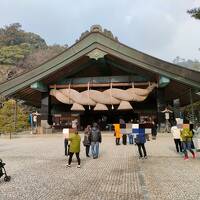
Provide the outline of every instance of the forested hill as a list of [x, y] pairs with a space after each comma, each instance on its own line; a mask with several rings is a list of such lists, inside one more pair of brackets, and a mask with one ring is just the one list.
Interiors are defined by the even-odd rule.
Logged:
[[193, 60], [190, 59], [186, 60], [184, 58], [180, 58], [178, 55], [173, 61], [173, 63], [187, 68], [197, 71], [200, 71], [200, 63], [197, 59]]
[[67, 48], [67, 45], [63, 46], [57, 45], [48, 46], [43, 38], [38, 35], [34, 33], [24, 31], [19, 23], [15, 23], [10, 25], [0, 28], [0, 82], [7, 80], [11, 78], [17, 74], [23, 71], [31, 68], [40, 64], [54, 56], [58, 54]]
[[[24, 31], [19, 23], [13, 23], [13, 24], [0, 28], [0, 82], [7, 80], [20, 73], [23, 71], [39, 65], [42, 63], [58, 54], [67, 48], [67, 45], [63, 46], [57, 45], [48, 46], [42, 37], [37, 34], [29, 32]], [[181, 58], [178, 56], [172, 61], [176, 64], [199, 71], [200, 71], [200, 62], [197, 60], [191, 61], [193, 60], [186, 60]]]

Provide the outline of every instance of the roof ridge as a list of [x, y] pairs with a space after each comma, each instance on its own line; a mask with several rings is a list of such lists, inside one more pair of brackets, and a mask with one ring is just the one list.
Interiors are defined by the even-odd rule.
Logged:
[[113, 35], [112, 31], [111, 31], [107, 29], [102, 29], [102, 26], [97, 24], [96, 25], [92, 25], [90, 28], [90, 31], [86, 30], [85, 32], [81, 33], [81, 36], [77, 39], [75, 43], [76, 43], [88, 36], [90, 33], [100, 33], [109, 38], [118, 42], [119, 42], [118, 37]]

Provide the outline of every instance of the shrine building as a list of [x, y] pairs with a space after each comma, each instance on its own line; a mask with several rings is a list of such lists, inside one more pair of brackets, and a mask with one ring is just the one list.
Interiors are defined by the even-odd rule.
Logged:
[[70, 47], [63, 52], [42, 64], [23, 73], [7, 81], [0, 84], [0, 95], [10, 98], [19, 99], [30, 105], [37, 107], [40, 114], [41, 125], [44, 129], [70, 127], [73, 120], [77, 119], [80, 130], [93, 122], [97, 122], [101, 124], [102, 129], [108, 129], [109, 125], [118, 122], [119, 118], [123, 118], [126, 122], [142, 120], [148, 117], [153, 117], [159, 124], [163, 122], [164, 118], [162, 111], [169, 104], [173, 110], [175, 117], [179, 117], [180, 113], [179, 108], [200, 100], [200, 72], [170, 63], [146, 54], [121, 43], [117, 37], [113, 36], [112, 32], [105, 29], [98, 25], [94, 25], [87, 31], [81, 34], [81, 37]]

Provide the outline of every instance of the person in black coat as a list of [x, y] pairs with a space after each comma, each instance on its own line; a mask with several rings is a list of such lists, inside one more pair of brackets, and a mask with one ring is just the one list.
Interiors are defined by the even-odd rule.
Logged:
[[121, 118], [119, 120], [121, 132], [122, 134], [122, 142], [125, 146], [127, 143], [127, 134], [122, 131], [126, 129], [126, 125], [125, 121]]
[[85, 146], [86, 154], [87, 157], [91, 157], [89, 155], [90, 146], [91, 142], [90, 140], [91, 136], [90, 138], [91, 132], [91, 127], [89, 124], [85, 129], [84, 133], [84, 137], [83, 144]]
[[101, 132], [97, 123], [93, 123], [93, 125], [91, 131], [90, 139], [91, 143], [91, 148], [92, 154], [94, 159], [98, 158], [99, 154], [99, 142], [100, 144], [102, 140], [101, 133]]

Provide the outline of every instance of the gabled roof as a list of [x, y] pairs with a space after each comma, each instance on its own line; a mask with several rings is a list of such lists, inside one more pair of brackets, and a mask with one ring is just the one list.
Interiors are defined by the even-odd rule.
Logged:
[[188, 69], [156, 58], [136, 50], [125, 45], [119, 42], [115, 39], [102, 32], [102, 30], [95, 27], [91, 31], [86, 33], [82, 38], [69, 48], [60, 54], [39, 66], [12, 79], [7, 81], [0, 84], [0, 95], [6, 96], [10, 96], [24, 88], [28, 87], [35, 82], [43, 79], [56, 72], [71, 63], [97, 49], [106, 54], [108, 54], [120, 59], [138, 66], [143, 69], [165, 76], [171, 79], [185, 84], [194, 88], [200, 89], [200, 72]]

